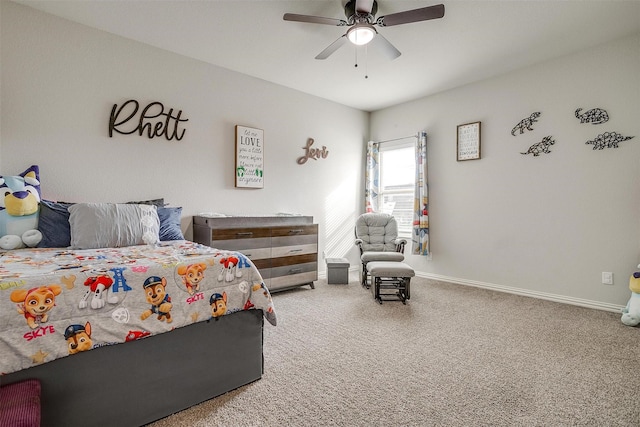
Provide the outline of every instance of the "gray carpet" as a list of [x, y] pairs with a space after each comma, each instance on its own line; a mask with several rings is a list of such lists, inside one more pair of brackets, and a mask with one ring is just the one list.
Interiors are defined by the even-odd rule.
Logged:
[[419, 278], [412, 280], [411, 299], [406, 306], [399, 302], [375, 303], [370, 292], [362, 288], [353, 275], [350, 285], [329, 285], [323, 280], [316, 282], [316, 290], [304, 288], [273, 295], [278, 317], [278, 327], [264, 324], [265, 373], [261, 380], [154, 423], [152, 427], [181, 426], [587, 426], [640, 426], [640, 329], [622, 325], [618, 314]]

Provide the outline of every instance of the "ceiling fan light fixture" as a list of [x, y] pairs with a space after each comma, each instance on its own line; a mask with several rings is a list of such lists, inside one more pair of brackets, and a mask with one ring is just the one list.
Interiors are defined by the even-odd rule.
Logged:
[[365, 45], [372, 41], [372, 40], [377, 33], [375, 29], [371, 24], [357, 24], [349, 29], [347, 32], [347, 37], [352, 44], [356, 45]]

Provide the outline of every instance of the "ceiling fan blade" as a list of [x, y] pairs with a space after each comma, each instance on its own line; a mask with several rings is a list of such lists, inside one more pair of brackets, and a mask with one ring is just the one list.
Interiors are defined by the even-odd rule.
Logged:
[[357, 13], [366, 14], [370, 14], [372, 10], [374, 4], [374, 0], [355, 0], [355, 9]]
[[401, 52], [396, 48], [384, 37], [379, 33], [375, 37], [372, 43], [378, 48], [382, 50], [385, 55], [391, 60], [395, 59], [401, 55]]
[[347, 40], [346, 35], [343, 35], [331, 44], [316, 56], [315, 59], [318, 59], [323, 60], [327, 58], [333, 53], [341, 47]]
[[409, 23], [441, 18], [444, 16], [445, 8], [443, 4], [442, 4], [395, 13], [380, 17], [377, 19], [376, 24], [380, 26], [391, 26]]
[[345, 26], [349, 24], [346, 21], [339, 19], [320, 17], [313, 16], [307, 15], [302, 15], [289, 13], [285, 13], [282, 18], [286, 21], [292, 21], [310, 23], [329, 25], [338, 26]]

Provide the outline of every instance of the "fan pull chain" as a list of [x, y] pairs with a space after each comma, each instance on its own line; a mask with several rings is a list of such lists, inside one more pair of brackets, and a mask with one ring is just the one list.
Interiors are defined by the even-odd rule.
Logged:
[[[365, 65], [365, 79], [368, 79], [368, 46], [366, 45], [364, 46], [365, 52], [365, 61], [364, 59]], [[354, 67], [357, 68], [358, 66], [358, 47], [356, 47], [355, 52], [355, 62]]]
[[368, 45], [369, 44], [365, 45], [365, 79], [368, 79]]

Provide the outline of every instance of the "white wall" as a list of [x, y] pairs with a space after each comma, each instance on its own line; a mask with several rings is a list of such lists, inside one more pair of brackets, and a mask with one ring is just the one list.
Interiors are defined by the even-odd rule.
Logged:
[[[596, 48], [478, 83], [372, 113], [371, 136], [373, 140], [383, 140], [427, 130], [430, 197], [430, 224], [432, 261], [412, 255], [408, 260], [415, 269], [433, 277], [445, 277], [461, 283], [507, 289], [544, 296], [550, 294], [580, 303], [593, 301], [623, 306], [629, 298], [628, 279], [640, 260], [640, 34]], [[482, 160], [456, 162], [456, 125], [482, 121]], [[620, 144], [619, 148], [594, 151], [585, 142], [608, 130], [636, 137]], [[601, 125], [579, 124], [573, 112], [580, 107], [586, 110], [596, 107], [607, 109], [611, 117], [609, 122]], [[535, 157], [519, 154], [549, 134], [556, 140], [551, 153]], [[519, 121], [535, 111], [543, 112], [533, 131], [514, 137], [509, 132]], [[614, 272], [614, 286], [601, 285], [602, 271]]]
[[[1, 84], [2, 122], [1, 126], [0, 169], [3, 174], [19, 173], [32, 164], [39, 164], [44, 198], [71, 201], [124, 201], [163, 197], [174, 206], [183, 206], [183, 229], [189, 238], [191, 216], [204, 211], [238, 214], [267, 214], [291, 212], [314, 216], [320, 227], [320, 250], [331, 256], [342, 256], [353, 248], [352, 228], [361, 205], [363, 146], [368, 134], [369, 117], [367, 113], [77, 24], [10, 2], [1, 2], [2, 79]], [[166, 108], [180, 109], [189, 120], [184, 126], [187, 132], [181, 141], [134, 135], [108, 135], [108, 123], [112, 105], [136, 98], [143, 105], [153, 101], [162, 102]], [[265, 138], [265, 189], [234, 189], [234, 128], [237, 124], [263, 129]], [[315, 146], [326, 146], [330, 152], [327, 158], [298, 165], [295, 160], [303, 155], [307, 138], [315, 138]]]

